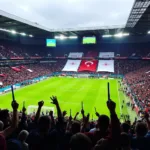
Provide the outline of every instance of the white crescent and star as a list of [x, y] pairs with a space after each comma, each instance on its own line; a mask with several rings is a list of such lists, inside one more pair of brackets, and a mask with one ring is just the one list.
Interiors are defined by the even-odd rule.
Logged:
[[86, 61], [85, 64], [88, 68], [89, 67], [95, 63], [91, 61]]

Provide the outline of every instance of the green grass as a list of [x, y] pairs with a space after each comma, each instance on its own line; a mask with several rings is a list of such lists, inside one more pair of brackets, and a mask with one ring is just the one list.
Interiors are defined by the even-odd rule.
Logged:
[[[37, 105], [38, 101], [40, 100], [44, 100], [44, 106], [54, 107], [54, 105], [50, 103], [50, 96], [55, 95], [57, 96], [62, 110], [66, 110], [69, 115], [69, 111], [71, 108], [73, 116], [77, 112], [81, 110], [81, 101], [83, 101], [84, 103], [85, 114], [90, 113], [93, 118], [96, 118], [94, 110], [94, 106], [100, 114], [105, 114], [109, 115], [109, 112], [106, 105], [107, 97], [107, 82], [110, 82], [111, 98], [113, 100], [116, 102], [116, 111], [119, 117], [120, 117], [120, 115], [121, 111], [125, 114], [128, 114], [127, 109], [125, 106], [123, 110], [121, 110], [121, 109], [122, 101], [125, 97], [124, 97], [123, 93], [118, 91], [119, 86], [118, 84], [118, 80], [112, 79], [108, 80], [102, 79], [90, 79], [68, 78], [64, 78], [54, 77], [49, 79], [48, 79], [35, 84], [24, 87], [15, 91], [15, 97], [19, 104], [20, 104], [19, 109], [23, 108], [22, 107], [23, 101], [25, 101], [26, 107], [30, 106], [31, 105]], [[10, 92], [1, 96], [0, 97], [0, 107], [3, 108], [11, 109], [11, 108], [10, 104], [12, 99], [11, 94]]]

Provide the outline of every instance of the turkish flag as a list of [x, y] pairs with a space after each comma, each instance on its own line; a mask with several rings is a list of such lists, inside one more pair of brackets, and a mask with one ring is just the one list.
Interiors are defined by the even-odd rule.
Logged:
[[90, 71], [95, 72], [97, 68], [98, 62], [97, 60], [82, 60], [80, 66], [78, 70], [79, 72], [84, 71]]

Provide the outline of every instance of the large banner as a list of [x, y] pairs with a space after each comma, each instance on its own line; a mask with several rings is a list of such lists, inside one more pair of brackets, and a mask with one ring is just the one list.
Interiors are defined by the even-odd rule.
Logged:
[[81, 60], [68, 60], [62, 71], [73, 71], [77, 72], [81, 62]]
[[95, 72], [97, 68], [98, 62], [97, 60], [82, 60], [82, 61], [78, 70], [79, 72], [82, 71], [90, 71]]
[[114, 58], [114, 54], [115, 56], [114, 52], [100, 52], [99, 55], [100, 58]]
[[17, 72], [20, 72], [22, 70], [16, 67], [11, 67], [11, 69]]
[[71, 58], [82, 58], [83, 54], [83, 52], [70, 52], [68, 57]]
[[114, 60], [99, 60], [97, 71], [98, 72], [114, 72]]

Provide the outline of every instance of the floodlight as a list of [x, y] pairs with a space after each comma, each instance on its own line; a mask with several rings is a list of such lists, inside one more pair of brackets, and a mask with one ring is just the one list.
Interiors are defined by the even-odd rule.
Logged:
[[62, 40], [66, 39], [67, 37], [63, 35], [62, 34], [59, 38]]
[[110, 34], [106, 35], [102, 35], [103, 38], [107, 38], [112, 37], [112, 35], [108, 35]]
[[124, 35], [122, 33], [118, 33], [113, 36], [116, 37], [120, 38]]
[[56, 39], [57, 39], [61, 38], [58, 36], [53, 37]]
[[11, 30], [12, 35], [13, 34], [17, 34], [18, 33], [14, 30]]
[[29, 37], [33, 37], [34, 36], [30, 34]]
[[146, 32], [149, 34], [150, 34], [150, 31]]
[[67, 38], [72, 39], [77, 39], [79, 37], [75, 36], [70, 36]]
[[127, 33], [123, 33], [123, 36], [129, 36], [131, 34]]
[[26, 33], [19, 33], [23, 36], [26, 36]]

